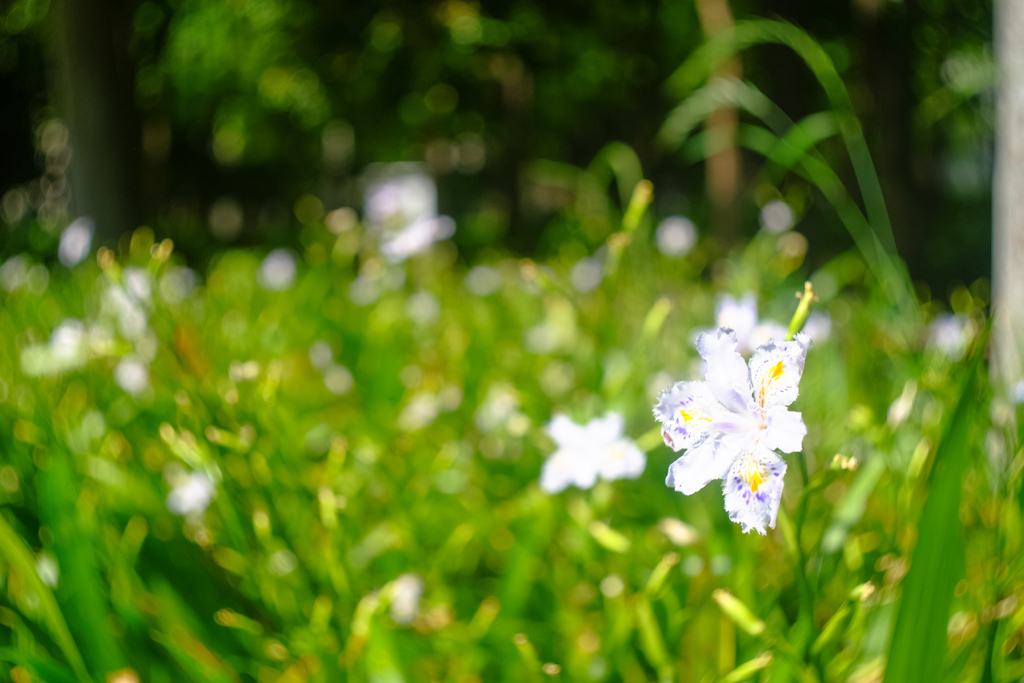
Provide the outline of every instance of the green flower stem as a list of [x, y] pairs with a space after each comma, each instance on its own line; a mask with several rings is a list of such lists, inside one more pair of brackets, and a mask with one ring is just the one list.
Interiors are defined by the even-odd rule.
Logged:
[[653, 198], [653, 184], [648, 180], [641, 180], [635, 187], [622, 221], [622, 229], [608, 237], [607, 243], [609, 250], [605, 268], [607, 278], [611, 278], [617, 270], [621, 254], [627, 246], [631, 243], [633, 236]]

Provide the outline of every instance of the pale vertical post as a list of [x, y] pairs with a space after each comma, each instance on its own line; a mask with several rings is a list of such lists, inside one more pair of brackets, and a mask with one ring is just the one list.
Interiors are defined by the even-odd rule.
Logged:
[[[706, 162], [706, 178], [708, 194], [714, 208], [714, 227], [727, 241], [735, 238], [737, 226], [736, 203], [741, 176], [741, 158], [736, 143], [739, 114], [734, 107], [721, 107], [711, 114], [705, 122], [709, 143], [718, 149], [708, 151]], [[711, 38], [734, 27], [734, 19], [727, 0], [696, 0], [696, 7], [699, 21], [706, 35]], [[738, 81], [742, 74], [742, 65], [739, 56], [733, 56], [715, 69], [711, 77]]]
[[993, 347], [993, 376], [1003, 388], [1013, 388], [1022, 378], [1022, 351], [1024, 347], [1024, 0], [998, 0], [995, 4], [995, 45], [999, 76], [997, 112], [995, 170], [993, 193], [993, 310], [994, 314]]

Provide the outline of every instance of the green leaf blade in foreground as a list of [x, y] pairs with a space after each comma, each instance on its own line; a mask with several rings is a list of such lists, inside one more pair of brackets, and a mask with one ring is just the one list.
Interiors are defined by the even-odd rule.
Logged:
[[920, 520], [918, 542], [913, 552], [909, 571], [903, 583], [903, 593], [890, 646], [884, 681], [888, 683], [942, 680], [947, 644], [947, 626], [955, 585], [963, 572], [964, 552], [959, 514], [962, 480], [968, 456], [970, 426], [982, 404], [978, 399], [978, 368], [984, 344], [979, 344], [969, 365], [959, 402], [937, 448], [930, 490]]
[[11, 566], [16, 567], [31, 590], [36, 593], [40, 601], [40, 613], [54, 641], [61, 650], [66, 660], [81, 683], [89, 683], [91, 680], [71, 634], [51, 590], [39, 578], [35, 568], [35, 560], [33, 554], [23, 540], [0, 514], [0, 553]]

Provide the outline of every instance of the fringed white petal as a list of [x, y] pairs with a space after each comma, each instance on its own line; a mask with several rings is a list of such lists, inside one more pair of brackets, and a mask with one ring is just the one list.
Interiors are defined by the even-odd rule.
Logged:
[[749, 451], [735, 460], [725, 479], [723, 487], [725, 508], [733, 522], [740, 524], [744, 533], [754, 530], [762, 535], [766, 535], [766, 527], [774, 528], [780, 504], [787, 465], [761, 442], [757, 442]]
[[654, 415], [662, 425], [662, 434], [666, 444], [675, 451], [695, 446], [703, 440], [713, 428], [712, 423], [716, 414], [723, 413], [724, 409], [715, 398], [705, 382], [694, 382], [679, 382], [662, 391], [654, 408]]
[[706, 332], [699, 335], [696, 341], [697, 351], [707, 363], [706, 382], [713, 395], [728, 410], [737, 413], [750, 412], [752, 394], [748, 369], [737, 348], [738, 342], [735, 334], [731, 329], [720, 328], [712, 332]]
[[777, 449], [786, 453], [793, 453], [801, 451], [803, 440], [807, 433], [807, 429], [800, 412], [790, 411], [786, 408], [781, 406], [777, 406], [768, 410], [766, 414], [766, 426], [765, 440], [766, 446], [771, 449]]
[[756, 349], [749, 363], [749, 372], [755, 399], [762, 411], [778, 406], [788, 406], [798, 397], [798, 389], [810, 340], [806, 335], [798, 334], [793, 342], [771, 340]]
[[670, 465], [666, 479], [666, 485], [685, 495], [696, 493], [712, 480], [721, 479], [729, 469], [738, 454], [736, 439], [719, 433], [706, 439], [696, 447], [692, 448]]

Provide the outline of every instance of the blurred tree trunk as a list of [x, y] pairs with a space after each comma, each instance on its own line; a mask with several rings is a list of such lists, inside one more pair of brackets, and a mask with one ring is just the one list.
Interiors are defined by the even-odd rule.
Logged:
[[132, 96], [134, 71], [128, 53], [130, 14], [126, 5], [118, 0], [55, 0], [53, 9], [52, 53], [56, 101], [71, 130], [72, 161], [69, 172], [72, 215], [91, 217], [95, 223], [98, 241], [112, 242], [122, 234], [138, 227], [138, 136]]
[[1002, 387], [1012, 387], [1022, 379], [1022, 348], [1024, 340], [1024, 3], [1019, 0], [998, 0], [995, 5], [995, 40], [996, 56], [1001, 79], [998, 92], [995, 173], [993, 192], [994, 204], [993, 249], [993, 310], [995, 319], [993, 332], [994, 376]]
[[[706, 121], [707, 138], [714, 151], [706, 157], [706, 180], [708, 194], [714, 209], [714, 228], [721, 238], [728, 242], [735, 238], [737, 229], [736, 201], [738, 192], [741, 167], [740, 153], [736, 145], [738, 114], [735, 108], [721, 108], [712, 113]], [[730, 29], [735, 23], [727, 0], [696, 0], [696, 7], [701, 26], [706, 35], [710, 37]], [[723, 63], [712, 73], [712, 78], [739, 79], [742, 75], [742, 65], [738, 56]]]

